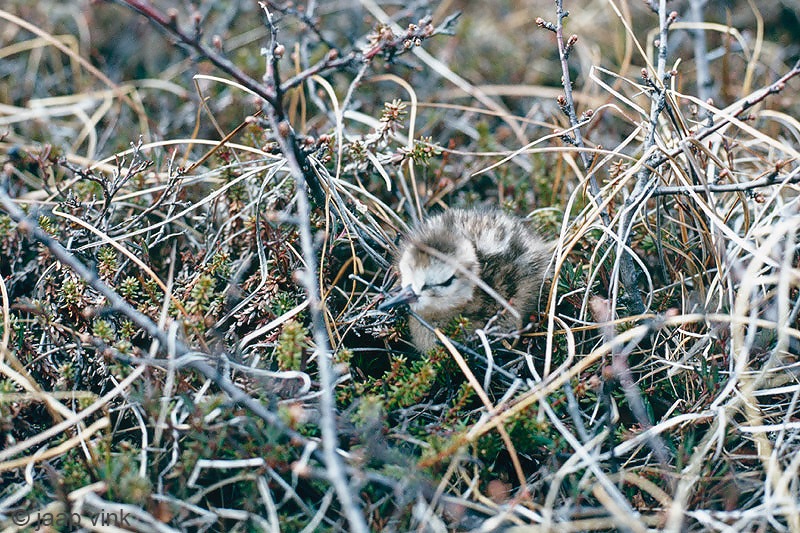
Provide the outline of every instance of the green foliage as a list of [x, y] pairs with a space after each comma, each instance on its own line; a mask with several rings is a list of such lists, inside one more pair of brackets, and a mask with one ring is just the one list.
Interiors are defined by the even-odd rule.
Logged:
[[109, 495], [113, 500], [136, 505], [143, 505], [148, 501], [152, 488], [150, 481], [147, 477], [140, 476], [139, 469], [140, 456], [137, 451], [129, 446], [121, 445], [121, 451], [115, 453], [107, 452], [104, 458], [104, 464], [99, 471], [100, 477], [107, 483]]
[[385, 406], [383, 400], [376, 394], [369, 394], [360, 398], [357, 409], [352, 417], [352, 422], [359, 428], [374, 425], [376, 421], [380, 421], [383, 417], [385, 412]]
[[106, 342], [110, 342], [114, 336], [114, 330], [113, 325], [108, 321], [103, 319], [99, 319], [94, 322], [93, 333], [94, 336]]
[[299, 370], [303, 359], [303, 353], [308, 347], [308, 332], [302, 324], [294, 319], [291, 319], [284, 324], [276, 349], [276, 360], [280, 368], [284, 370]]
[[401, 151], [405, 157], [412, 159], [414, 163], [421, 166], [425, 166], [429, 165], [431, 158], [440, 155], [442, 152], [440, 146], [434, 144], [431, 137], [422, 137], [421, 139], [415, 140], [413, 149], [409, 151], [408, 149], [402, 148]]
[[59, 230], [52, 218], [43, 215], [39, 217], [38, 222], [41, 228], [52, 237], [58, 237], [59, 233]]
[[190, 291], [190, 298], [186, 306], [187, 310], [191, 313], [201, 314], [207, 310], [211, 301], [214, 296], [214, 288], [216, 283], [212, 275], [206, 274], [202, 274], [197, 279]]
[[65, 489], [69, 491], [76, 490], [90, 483], [92, 479], [91, 472], [86, 468], [86, 464], [80, 459], [79, 455], [80, 451], [76, 452], [74, 451], [65, 455], [61, 468], [62, 482]]
[[99, 249], [97, 253], [98, 269], [98, 273], [102, 279], [109, 279], [114, 276], [118, 269], [117, 252], [113, 247], [105, 246]]
[[67, 274], [59, 290], [59, 301], [62, 307], [74, 306], [78, 306], [83, 300], [85, 285], [83, 281], [79, 281]]
[[13, 224], [12, 219], [8, 215], [4, 214], [0, 214], [0, 238], [6, 238], [10, 235]]
[[289, 292], [279, 291], [270, 301], [270, 311], [276, 316], [280, 316], [289, 311], [296, 306], [296, 300]]
[[128, 276], [121, 282], [120, 287], [120, 293], [128, 299], [132, 299], [138, 295], [139, 289], [139, 282], [136, 278], [132, 276]]
[[389, 385], [389, 394], [388, 407], [393, 408], [410, 406], [418, 402], [429, 390], [436, 376], [436, 363], [427, 356], [420, 360], [407, 364], [407, 359], [401, 355], [393, 357], [390, 370], [384, 378]]
[[126, 319], [121, 321], [119, 325], [118, 331], [119, 335], [122, 339], [130, 339], [136, 332], [136, 328], [132, 321]]

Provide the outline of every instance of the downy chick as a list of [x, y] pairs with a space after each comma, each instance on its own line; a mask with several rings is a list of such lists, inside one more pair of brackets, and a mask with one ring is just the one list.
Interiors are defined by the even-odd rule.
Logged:
[[[403, 303], [432, 326], [442, 328], [459, 314], [468, 319], [474, 328], [483, 328], [491, 318], [501, 331], [508, 332], [519, 330], [539, 307], [540, 295], [545, 293], [545, 284], [553, 246], [529, 228], [524, 220], [496, 210], [474, 210], [452, 209], [428, 218], [401, 243], [395, 265], [401, 276], [401, 290], [378, 308], [384, 310]], [[411, 315], [408, 325], [415, 345], [422, 353], [436, 347], [436, 335]], [[509, 304], [517, 313], [512, 312], [479, 284], [480, 280]]]

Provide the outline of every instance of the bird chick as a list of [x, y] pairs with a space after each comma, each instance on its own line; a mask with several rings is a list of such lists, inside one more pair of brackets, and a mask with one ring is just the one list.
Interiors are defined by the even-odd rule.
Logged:
[[[495, 210], [474, 210], [452, 209], [428, 218], [401, 242], [395, 265], [401, 276], [401, 290], [378, 308], [382, 310], [407, 303], [411, 310], [433, 327], [442, 328], [459, 315], [467, 318], [474, 328], [483, 328], [491, 318], [500, 330], [508, 332], [520, 329], [538, 309], [541, 294], [548, 275], [548, 267], [553, 247], [527, 226], [524, 220]], [[436, 335], [411, 315], [409, 325], [414, 345], [423, 353], [436, 346]]]

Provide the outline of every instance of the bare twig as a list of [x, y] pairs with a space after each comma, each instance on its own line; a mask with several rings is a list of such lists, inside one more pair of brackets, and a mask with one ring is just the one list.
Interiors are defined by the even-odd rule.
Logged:
[[[660, 32], [659, 39], [656, 79], [653, 83], [654, 90], [651, 95], [651, 103], [649, 121], [649, 128], [643, 147], [643, 155], [651, 154], [638, 172], [634, 189], [626, 200], [619, 225], [620, 240], [617, 244], [617, 261], [614, 267], [625, 290], [625, 298], [630, 314], [639, 315], [646, 311], [638, 286], [639, 273], [633, 257], [626, 251], [630, 245], [633, 222], [640, 205], [648, 199], [652, 193], [654, 183], [651, 177], [654, 170], [658, 168], [657, 155], [650, 152], [654, 148], [658, 118], [666, 105], [667, 93], [665, 83], [667, 52], [667, 41], [669, 25], [674, 21], [677, 14], [673, 12], [668, 16], [666, 10], [666, 0], [660, 0], [658, 15]], [[615, 305], [618, 286], [615, 284], [611, 306]], [[643, 69], [642, 75], [647, 79], [650, 75]]]
[[[573, 34], [566, 43], [563, 36], [563, 21], [570, 13], [563, 11], [563, 0], [556, 0], [556, 27], [555, 31], [562, 71], [562, 85], [564, 89], [566, 108], [570, 124], [574, 129], [573, 133], [576, 145], [581, 148], [586, 148], [579, 128], [575, 127], [578, 123], [572, 92], [572, 84], [569, 72], [568, 60], [570, 51], [579, 38]], [[593, 174], [590, 179], [591, 191], [598, 205], [602, 204], [599, 200], [600, 189]], [[588, 152], [584, 149], [579, 152], [585, 171], [589, 172], [591, 164]]]
[[[591, 172], [591, 161], [588, 151], [584, 149], [585, 145], [579, 126], [577, 128], [579, 122], [575, 108], [568, 62], [569, 55], [578, 39], [577, 35], [572, 34], [565, 43], [563, 35], [563, 21], [570, 13], [563, 10], [563, 0], [556, 0], [556, 24], [545, 21], [541, 18], [535, 19], [538, 26], [555, 32], [562, 72], [562, 85], [564, 89], [564, 96], [558, 98], [559, 107], [564, 111], [569, 120], [570, 126], [573, 130], [574, 139], [569, 142], [580, 148], [578, 152], [585, 172]], [[593, 172], [589, 178], [590, 192], [597, 206], [603, 205], [599, 186]], [[610, 219], [605, 207], [601, 213], [603, 220], [606, 225], [610, 224]]]
[[[334, 386], [337, 376], [333, 366], [329, 339], [325, 325], [323, 304], [317, 278], [318, 262], [312, 239], [306, 175], [297, 156], [290, 125], [284, 120], [275, 106], [265, 106], [264, 110], [281, 151], [296, 185], [297, 215], [301, 246], [305, 267], [300, 277], [307, 295], [313, 338], [315, 343], [320, 384], [320, 425], [326, 474], [335, 489], [351, 530], [357, 533], [366, 533], [368, 528], [358, 503], [351, 492], [351, 488], [345, 474], [342, 461], [337, 452], [338, 440], [336, 418]], [[268, 59], [264, 82], [278, 86], [279, 82], [275, 52], [278, 46], [276, 35], [277, 31], [272, 21], [271, 14], [267, 14], [272, 37], [271, 55]], [[279, 99], [278, 106], [283, 106]]]
[[[309, 219], [310, 211], [307, 196], [307, 187], [304, 174], [290, 147], [287, 138], [278, 134], [276, 138], [286, 158], [289, 169], [296, 183], [298, 219], [302, 252], [306, 267], [300, 277], [307, 294], [312, 325], [312, 331], [316, 349], [321, 391], [320, 402], [320, 427], [322, 435], [324, 460], [327, 468], [327, 474], [336, 491], [352, 531], [359, 532], [369, 531], [364, 518], [353, 496], [344, 472], [341, 460], [337, 453], [337, 437], [333, 383], [337, 380], [331, 361], [331, 351], [324, 320], [320, 291], [316, 281], [318, 263], [313, 245]], [[288, 130], [288, 124], [278, 122], [274, 112], [266, 110], [274, 131]]]
[[[800, 60], [798, 60], [789, 71], [767, 86], [753, 92], [745, 98], [741, 99], [736, 106], [725, 110], [727, 115], [742, 119], [744, 118], [743, 114], [756, 105], [762, 102], [771, 95], [776, 94], [784, 90], [788, 81], [800, 74]], [[722, 120], [699, 130], [693, 137], [697, 140], [702, 140], [716, 132], [730, 122], [726, 120]], [[656, 168], [668, 160], [678, 156], [684, 148], [679, 147], [666, 154], [654, 159], [652, 163], [652, 168]]]
[[[440, 33], [447, 33], [458, 14], [448, 17], [438, 28], [433, 25], [429, 17], [424, 18], [417, 24], [410, 24], [405, 31], [395, 35], [388, 27], [369, 35], [370, 45], [365, 51], [353, 51], [342, 57], [335, 47], [321, 60], [298, 74], [281, 83], [277, 66], [284, 53], [283, 46], [279, 50], [276, 35], [277, 30], [267, 9], [267, 4], [263, 3], [272, 32], [267, 75], [261, 83], [249, 76], [215, 49], [203, 43], [200, 37], [199, 21], [195, 21], [195, 31], [190, 33], [182, 29], [178, 22], [178, 12], [173, 9], [164, 14], [148, 2], [140, 0], [118, 0], [140, 13], [157, 25], [210, 60], [217, 67], [231, 76], [239, 83], [266, 101], [273, 110], [279, 122], [289, 125], [284, 119], [283, 95], [289, 90], [303, 83], [314, 75], [334, 70], [340, 70], [364, 62], [368, 62], [377, 57], [383, 57], [388, 61], [420, 45], [422, 41]], [[315, 174], [311, 170], [305, 154], [301, 149], [293, 131], [285, 138], [305, 176], [305, 180], [316, 204], [320, 206], [325, 204], [325, 193]]]
[[[98, 184], [101, 188], [103, 196], [103, 205], [92, 223], [96, 225], [108, 212], [114, 198], [131, 178], [152, 166], [153, 162], [142, 157], [141, 152], [142, 140], [141, 135], [136, 145], [132, 143], [133, 153], [129, 166], [125, 169], [125, 159], [117, 158], [115, 170], [111, 178], [104, 175], [97, 176], [90, 170], [86, 170], [73, 164], [63, 157], [58, 158], [57, 163], [81, 178]], [[105, 230], [106, 221], [101, 225]]]
[[[658, 190], [651, 178], [654, 171], [662, 164], [678, 155], [683, 148], [680, 147], [668, 154], [659, 156], [654, 152], [637, 173], [634, 189], [626, 200], [620, 223], [620, 234], [623, 238], [618, 244], [619, 266], [615, 265], [622, 283], [626, 290], [626, 302], [632, 315], [646, 312], [638, 287], [638, 272], [631, 256], [619, 250], [624, 246], [629, 246], [634, 217], [639, 208]], [[800, 60], [791, 70], [766, 87], [754, 92], [742, 101], [730, 114], [739, 118], [743, 113], [764, 100], [769, 96], [783, 90], [790, 79], [800, 74]], [[666, 79], [666, 59], [667, 49], [666, 38], [669, 25], [675, 18], [675, 13], [666, 16], [665, 0], [661, 0], [663, 10], [659, 11], [661, 27], [658, 58], [657, 80], [650, 80], [650, 85], [654, 88], [664, 84]], [[643, 148], [645, 154], [650, 152], [655, 146], [655, 133], [658, 117], [666, 105], [667, 100], [666, 87], [660, 90], [654, 90], [651, 97], [651, 104], [649, 128]], [[721, 128], [728, 121], [720, 121], [703, 129], [694, 136], [698, 140], [704, 139]], [[662, 189], [661, 194], [675, 194], [689, 189]], [[728, 185], [716, 186], [719, 192], [725, 192]], [[752, 186], [750, 188], [769, 185], [766, 181]], [[700, 185], [703, 191], [707, 190], [704, 185]]]
[[[701, 101], [708, 101], [712, 96], [711, 90], [713, 86], [713, 81], [711, 77], [708, 58], [705, 31], [703, 28], [699, 27], [693, 30], [693, 39], [696, 70], [696, 77], [697, 95]], [[696, 23], [704, 23], [704, 9], [708, 0], [690, 0], [690, 10], [692, 19]], [[701, 111], [701, 117], [706, 115], [705, 111]]]
[[119, 0], [140, 13], [152, 22], [179, 39], [183, 43], [195, 49], [212, 62], [216, 66], [233, 77], [239, 83], [273, 105], [277, 105], [277, 101], [275, 91], [268, 88], [242, 71], [235, 64], [211, 47], [203, 43], [199, 36], [196, 32], [191, 34], [181, 29], [179, 24], [177, 10], [171, 10], [166, 14], [162, 13], [149, 2], [140, 0]]
[[283, 14], [295, 17], [306, 25], [317, 37], [321, 42], [333, 50], [338, 50], [337, 46], [323, 35], [319, 25], [319, 21], [318, 17], [314, 17], [313, 14], [305, 10], [298, 9], [292, 2], [287, 2], [283, 4], [270, 0], [266, 0], [266, 4], [273, 10]]
[[[640, 425], [645, 432], [652, 427], [652, 422], [649, 418], [640, 391], [635, 382], [628, 361], [628, 356], [638, 345], [641, 339], [634, 339], [621, 349], [616, 345], [612, 350], [612, 371], [622, 387], [632, 411]], [[592, 310], [599, 323], [603, 324], [602, 328], [604, 339], [607, 344], [612, 345], [616, 334], [613, 326], [609, 323], [613, 315], [612, 310], [607, 300], [595, 296], [591, 302]], [[666, 470], [669, 466], [670, 453], [662, 440], [656, 435], [647, 434], [649, 444], [657, 459]]]
[[776, 170], [761, 178], [747, 182], [741, 183], [719, 184], [713, 184], [690, 186], [664, 186], [656, 188], [653, 192], [651, 196], [678, 195], [688, 195], [692, 192], [699, 193], [722, 193], [751, 191], [758, 188], [779, 184], [783, 185], [796, 183], [800, 182], [800, 167], [797, 167], [786, 176], [780, 176], [779, 172]]

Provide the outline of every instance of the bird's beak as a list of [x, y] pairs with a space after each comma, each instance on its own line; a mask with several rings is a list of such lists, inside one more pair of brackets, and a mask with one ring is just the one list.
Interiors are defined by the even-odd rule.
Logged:
[[378, 307], [378, 311], [385, 311], [391, 308], [399, 305], [412, 303], [418, 300], [418, 294], [415, 293], [412, 286], [408, 285], [400, 290], [400, 291], [383, 302]]

